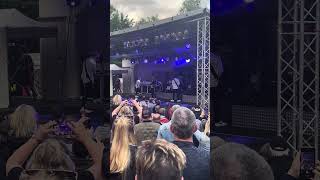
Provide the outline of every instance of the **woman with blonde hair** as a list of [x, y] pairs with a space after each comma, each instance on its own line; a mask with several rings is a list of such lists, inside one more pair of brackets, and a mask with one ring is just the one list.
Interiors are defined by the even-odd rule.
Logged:
[[9, 117], [10, 121], [9, 123], [10, 129], [10, 135], [19, 138], [27, 138], [31, 137], [35, 130], [37, 125], [37, 113], [33, 107], [29, 105], [28, 105], [23, 104], [16, 108], [16, 109], [13, 114]]
[[[83, 144], [86, 148], [92, 159], [93, 164], [89, 169], [78, 171], [76, 171], [74, 164], [64, 147], [56, 140], [47, 138], [49, 134], [55, 131], [56, 122], [52, 121], [40, 126], [32, 137], [12, 154], [7, 161], [6, 166], [6, 174], [9, 180], [37, 180], [41, 179], [52, 180], [64, 179], [79, 180], [83, 179], [90, 180], [97, 180], [104, 179], [102, 172], [102, 161], [104, 145], [99, 140], [96, 142], [93, 140], [83, 124], [87, 119], [82, 118], [77, 122], [70, 122], [68, 125], [74, 133], [76, 140]], [[31, 156], [24, 169], [23, 167], [30, 155]]]
[[112, 100], [114, 106], [119, 106], [122, 101], [122, 99], [121, 95], [115, 95]]
[[113, 134], [111, 147], [110, 152], [110, 179], [118, 179], [133, 180], [135, 176], [135, 154], [137, 149], [136, 144], [134, 137], [133, 130], [133, 126], [129, 122], [128, 118], [122, 116], [122, 117], [117, 118], [114, 124]]

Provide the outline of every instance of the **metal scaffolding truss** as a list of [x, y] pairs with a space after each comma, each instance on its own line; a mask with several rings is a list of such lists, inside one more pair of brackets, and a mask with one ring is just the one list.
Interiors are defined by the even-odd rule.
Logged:
[[277, 95], [278, 101], [277, 107], [278, 113], [278, 134], [286, 138], [289, 145], [296, 150], [306, 147], [315, 148], [317, 157], [318, 153], [318, 131], [319, 109], [319, 54], [320, 14], [320, 0], [279, 0], [278, 29], [278, 91]]
[[203, 18], [202, 18], [197, 21], [197, 104], [202, 108], [206, 110], [210, 110], [210, 18], [211, 17], [207, 16]]

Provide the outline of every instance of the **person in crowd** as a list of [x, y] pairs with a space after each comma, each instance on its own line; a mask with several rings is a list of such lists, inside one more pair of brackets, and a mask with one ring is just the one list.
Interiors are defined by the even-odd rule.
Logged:
[[142, 112], [142, 108], [136, 100], [132, 99], [131, 102], [131, 104], [130, 105], [128, 100], [126, 100], [121, 102], [119, 106], [112, 111], [112, 117], [111, 122], [113, 123], [116, 118], [122, 116], [130, 117], [130, 119], [134, 124], [134, 116], [133, 109], [129, 106], [132, 106], [137, 109], [138, 114], [136, 115], [139, 117], [139, 121], [140, 121]]
[[210, 137], [210, 145], [211, 151], [212, 151], [221, 146], [227, 143], [226, 141], [221, 138], [217, 136], [214, 136]]
[[202, 116], [202, 110], [199, 105], [197, 105], [193, 107], [192, 110], [196, 117], [196, 121], [197, 127], [200, 131], [204, 131], [202, 130], [204, 129], [200, 130], [202, 122], [201, 120], [202, 120], [201, 114]]
[[152, 121], [160, 125], [161, 125], [161, 121], [160, 123], [161, 118], [160, 114], [152, 114]]
[[[161, 125], [159, 129], [157, 138], [164, 139], [170, 142], [173, 142], [174, 140], [174, 136], [170, 129], [170, 127], [172, 123], [171, 119], [169, 122]], [[206, 135], [202, 133], [198, 130], [194, 133], [193, 140], [193, 142], [198, 148], [199, 144], [200, 144], [205, 147], [209, 147], [210, 145], [210, 138], [206, 136]], [[171, 107], [171, 111], [174, 113], [176, 109], [180, 108], [182, 106], [176, 105], [175, 105]]]
[[[171, 122], [170, 120], [169, 122], [164, 124], [160, 126], [158, 133], [158, 139], [161, 138], [166, 140], [170, 142], [172, 142], [174, 140], [173, 135], [170, 130]], [[180, 108], [180, 105], [175, 105], [173, 106], [172, 106], [170, 110], [173, 112], [177, 109]]]
[[262, 146], [259, 150], [260, 151], [258, 151], [260, 155], [264, 157], [267, 162], [271, 157], [272, 156], [271, 153], [271, 149], [269, 141], [268, 143], [266, 143], [263, 145]]
[[37, 124], [37, 113], [33, 107], [28, 105], [23, 104], [16, 108], [16, 109], [13, 114], [9, 117], [10, 123], [10, 135], [19, 138], [29, 138], [33, 134]]
[[287, 173], [290, 168], [291, 164], [293, 160], [292, 156], [290, 154], [289, 146], [283, 138], [279, 136], [277, 136], [272, 139], [272, 140], [269, 147], [270, 148], [269, 151], [271, 156], [269, 157], [268, 162], [270, 165], [272, 169], [274, 174], [275, 180], [280, 180], [283, 175]]
[[165, 108], [161, 108], [159, 109], [160, 119], [160, 123], [163, 124], [170, 122], [169, 121], [169, 120], [166, 116], [166, 109]]
[[203, 131], [205, 135], [210, 136], [210, 131], [211, 133], [210, 128], [210, 114], [209, 112], [208, 118], [205, 124], [204, 131]]
[[158, 123], [153, 122], [152, 115], [150, 111], [147, 107], [143, 107], [142, 116], [142, 122], [134, 126], [134, 132], [137, 142], [138, 146], [139, 145], [145, 140], [153, 140], [157, 138], [157, 135], [160, 124]]
[[[86, 180], [95, 179], [99, 180], [104, 178], [102, 174], [101, 163], [102, 161], [104, 145], [100, 142], [95, 142], [91, 137], [83, 124], [88, 118], [83, 118], [76, 122], [70, 122], [69, 125], [73, 132], [76, 140], [84, 144], [92, 158], [93, 164], [90, 168], [84, 171], [80, 171], [76, 172], [74, 164], [59, 142], [51, 139], [47, 139], [48, 135], [55, 131], [56, 122], [51, 121], [39, 127], [31, 138], [11, 155], [6, 164], [6, 172], [8, 179], [12, 180], [27, 179], [33, 180], [42, 179], [71, 179]], [[23, 167], [26, 161], [25, 170]]]
[[120, 105], [122, 101], [122, 99], [121, 95], [117, 94], [118, 95], [115, 95], [112, 99], [111, 111], [112, 111]]
[[162, 140], [150, 141], [152, 140], [148, 140], [143, 142], [142, 146], [138, 148], [136, 159], [136, 180], [178, 180], [183, 179], [183, 170], [185, 167], [186, 161], [186, 157], [183, 151], [173, 144]]
[[122, 116], [116, 119], [114, 123], [114, 128], [112, 138], [112, 142], [110, 152], [110, 173], [108, 179], [118, 179], [133, 180], [135, 175], [135, 156], [137, 147], [136, 145], [136, 141], [134, 137], [133, 128], [129, 122], [128, 118]]
[[246, 180], [273, 180], [274, 178], [273, 173], [271, 168], [264, 158], [254, 151], [244, 145], [233, 143], [226, 143], [211, 151], [211, 179], [214, 180]]
[[[283, 175], [280, 179], [283, 180], [290, 180], [307, 179], [304, 177], [300, 177], [301, 161], [301, 153], [300, 151], [296, 153], [294, 160], [293, 160], [290, 168], [287, 173]], [[315, 166], [316, 166], [314, 170], [313, 169], [314, 177], [310, 179], [316, 180], [320, 180], [320, 163], [317, 159]]]
[[154, 115], [155, 114], [159, 114], [159, 111], [161, 107], [159, 104], [156, 104], [153, 110]]
[[198, 148], [194, 146], [193, 139], [193, 134], [197, 131], [196, 118], [193, 112], [189, 108], [181, 107], [174, 111], [171, 122], [170, 131], [174, 134], [174, 139], [173, 143], [177, 145], [186, 155], [187, 160], [186, 167], [183, 173], [184, 179], [189, 180], [208, 180], [210, 175], [209, 163], [210, 157], [210, 153], [200, 147]]
[[23, 104], [19, 106], [15, 109], [15, 110], [9, 117], [8, 143], [8, 146], [7, 146], [9, 154], [11, 154], [19, 147], [27, 141], [34, 133], [37, 127], [37, 117], [38, 113], [36, 111], [32, 106]]

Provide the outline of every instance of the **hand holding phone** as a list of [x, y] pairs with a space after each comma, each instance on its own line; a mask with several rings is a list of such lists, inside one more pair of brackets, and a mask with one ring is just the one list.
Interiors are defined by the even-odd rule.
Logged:
[[300, 175], [305, 178], [309, 179], [313, 178], [314, 174], [313, 171], [315, 167], [315, 149], [313, 148], [302, 148], [301, 151], [301, 162]]

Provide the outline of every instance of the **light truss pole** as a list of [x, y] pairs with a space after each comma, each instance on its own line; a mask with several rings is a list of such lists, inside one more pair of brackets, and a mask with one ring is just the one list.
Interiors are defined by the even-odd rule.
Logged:
[[291, 147], [296, 150], [307, 147], [316, 149], [316, 156], [318, 156], [318, 131], [319, 109], [319, 61], [320, 7], [320, 0], [279, 0], [278, 15], [278, 76], [277, 93], [278, 103], [277, 101], [278, 135], [284, 136]]
[[205, 17], [198, 20], [197, 23], [197, 104], [202, 108], [209, 111], [210, 109], [210, 18], [209, 16], [205, 16]]

